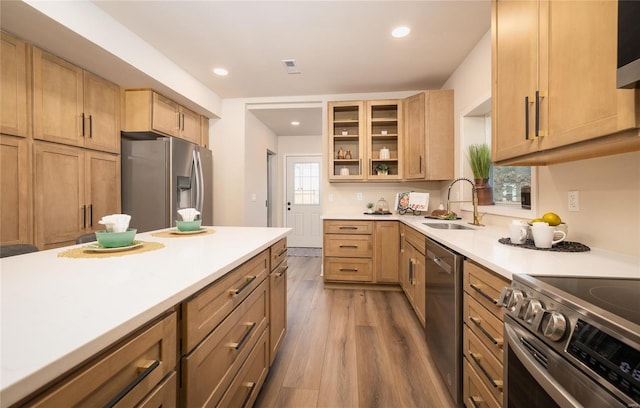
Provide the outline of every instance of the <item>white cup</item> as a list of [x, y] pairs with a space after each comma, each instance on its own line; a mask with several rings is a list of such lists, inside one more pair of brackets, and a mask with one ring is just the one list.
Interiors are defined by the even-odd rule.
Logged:
[[[534, 241], [536, 247], [541, 248], [550, 248], [554, 245], [562, 241], [566, 238], [566, 234], [562, 231], [557, 230], [553, 227], [543, 222], [537, 222], [532, 225], [531, 229]], [[559, 239], [553, 239], [559, 236]]]
[[509, 230], [511, 243], [516, 244], [524, 244], [526, 241], [528, 233], [528, 226], [515, 222], [509, 225]]
[[349, 170], [350, 169], [346, 167], [342, 167], [340, 170], [340, 175], [344, 176], [348, 176], [350, 174]]

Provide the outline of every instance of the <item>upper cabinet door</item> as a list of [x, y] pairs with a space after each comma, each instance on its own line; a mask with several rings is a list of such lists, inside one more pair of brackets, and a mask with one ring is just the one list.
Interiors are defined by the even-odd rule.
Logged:
[[182, 107], [180, 109], [180, 137], [186, 140], [196, 144], [201, 144], [200, 133], [200, 116], [194, 112], [186, 108]]
[[85, 143], [85, 147], [103, 151], [114, 152], [120, 152], [120, 90], [118, 86], [86, 71], [84, 73], [84, 109], [85, 121], [84, 125]]
[[361, 181], [365, 179], [365, 175], [363, 166], [367, 165], [367, 157], [365, 147], [365, 139], [366, 131], [365, 124], [364, 101], [349, 101], [347, 102], [329, 102], [327, 107], [328, 115], [328, 127], [329, 181]]
[[81, 69], [63, 60], [34, 47], [33, 52], [34, 122], [34, 138], [71, 145], [82, 146], [84, 142], [83, 131], [83, 73]]
[[402, 110], [403, 105], [401, 100], [383, 100], [381, 101], [370, 101], [366, 103], [367, 112], [366, 121], [367, 131], [366, 136], [367, 156], [366, 175], [369, 180], [400, 180], [402, 176], [402, 121], [403, 117]]
[[0, 53], [1, 57], [0, 84], [0, 133], [24, 137], [28, 136], [28, 119], [27, 86], [26, 44], [4, 33], [1, 33], [1, 44]]
[[153, 92], [152, 126], [153, 129], [172, 136], [179, 136], [179, 105], [171, 100], [163, 96]]

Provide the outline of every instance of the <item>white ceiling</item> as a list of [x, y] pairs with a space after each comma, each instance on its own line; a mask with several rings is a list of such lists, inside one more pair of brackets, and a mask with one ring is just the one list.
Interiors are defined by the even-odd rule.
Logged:
[[[490, 0], [410, 1], [185, 1], [93, 1], [92, 2], [223, 98], [285, 97], [290, 96], [439, 89], [490, 27]], [[294, 119], [282, 113], [290, 108], [276, 107], [252, 111], [279, 136], [283, 125]], [[406, 25], [412, 29], [410, 36], [401, 39], [391, 38], [390, 31], [398, 25]], [[295, 59], [301, 74], [287, 74], [282, 63], [282, 59]], [[212, 69], [219, 66], [229, 69], [230, 74], [225, 77], [214, 76]], [[306, 113], [313, 111], [319, 115], [319, 109], [305, 108]]]

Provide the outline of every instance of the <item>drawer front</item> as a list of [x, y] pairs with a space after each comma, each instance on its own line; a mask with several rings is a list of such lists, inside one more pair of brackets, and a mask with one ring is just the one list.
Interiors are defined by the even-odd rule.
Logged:
[[404, 239], [413, 245], [421, 254], [425, 255], [426, 237], [421, 233], [409, 227], [406, 227]]
[[497, 360], [479, 340], [475, 334], [470, 331], [468, 327], [464, 327], [463, 346], [464, 354], [470, 365], [474, 368], [489, 391], [497, 401], [503, 401], [503, 367], [502, 362]]
[[279, 241], [271, 246], [270, 251], [270, 267], [272, 271], [278, 267], [282, 261], [286, 258], [287, 254], [287, 241], [285, 237]]
[[373, 272], [372, 261], [369, 259], [360, 259], [356, 258], [352, 259], [348, 258], [324, 258], [324, 276], [325, 280], [338, 281], [345, 281], [368, 282], [373, 281]]
[[374, 229], [374, 225], [372, 221], [364, 221], [342, 220], [325, 220], [323, 226], [324, 234], [373, 234]]
[[191, 350], [208, 334], [267, 277], [269, 270], [269, 250], [267, 249], [209, 286], [187, 301], [182, 303], [183, 318], [182, 323], [183, 338], [181, 351], [184, 355]]
[[[90, 406], [104, 406], [112, 403], [117, 407], [135, 406], [170, 372], [176, 369], [176, 356], [177, 324], [176, 313], [172, 311], [170, 315], [152, 325], [85, 368], [60, 385], [55, 385], [55, 389], [27, 406], [44, 407]], [[130, 390], [124, 393], [131, 386]]]
[[176, 372], [173, 372], [144, 399], [136, 408], [175, 408], [177, 405], [177, 376]]
[[216, 406], [252, 349], [268, 326], [269, 294], [269, 280], [263, 280], [258, 288], [252, 293], [191, 353], [182, 359], [183, 406], [190, 407]]
[[371, 258], [373, 251], [373, 239], [372, 235], [351, 235], [347, 236], [341, 235], [324, 235], [324, 254], [328, 257], [344, 257], [367, 258]]
[[464, 290], [492, 313], [502, 321], [504, 314], [502, 307], [498, 306], [498, 301], [501, 289], [506, 286], [510, 286], [510, 282], [507, 279], [500, 277], [492, 272], [470, 261], [464, 261]]
[[501, 402], [497, 402], [489, 390], [488, 390], [478, 374], [471, 366], [465, 357], [464, 361], [463, 388], [463, 402], [467, 408], [499, 408], [502, 406]]
[[219, 405], [221, 407], [252, 407], [267, 376], [269, 367], [269, 350], [267, 333], [265, 332], [259, 340], [249, 356], [247, 360], [223, 397]]
[[270, 359], [269, 363], [272, 364], [279, 349], [284, 339], [286, 333], [287, 313], [287, 275], [288, 265], [286, 259], [270, 276], [269, 280], [270, 292], [269, 296], [270, 300], [270, 310], [269, 328], [270, 336], [269, 340], [270, 346]]
[[503, 361], [503, 322], [477, 302], [474, 298], [467, 294], [464, 294], [463, 311], [464, 321], [471, 331], [475, 333], [480, 340], [499, 361]]

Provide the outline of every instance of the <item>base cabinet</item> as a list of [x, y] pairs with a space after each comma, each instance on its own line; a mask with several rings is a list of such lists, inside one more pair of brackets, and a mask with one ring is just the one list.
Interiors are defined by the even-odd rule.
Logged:
[[496, 407], [501, 407], [503, 399], [503, 309], [497, 305], [500, 291], [503, 287], [511, 285], [509, 281], [487, 269], [471, 261], [465, 261], [464, 265], [463, 282], [464, 289], [463, 302], [463, 354], [464, 358], [463, 369], [463, 392], [465, 404], [469, 407], [479, 406]]
[[269, 308], [269, 365], [272, 364], [281, 345], [285, 337], [287, 326], [287, 290], [288, 266], [286, 258], [287, 252], [286, 239], [282, 239], [275, 244], [270, 248], [271, 258], [271, 272], [269, 276], [269, 297], [270, 301]]
[[423, 326], [426, 324], [425, 316], [426, 308], [426, 300], [425, 296], [426, 288], [425, 284], [426, 266], [425, 248], [426, 244], [426, 237], [419, 232], [402, 224], [401, 229], [401, 253], [399, 269], [401, 286], [411, 305]]

